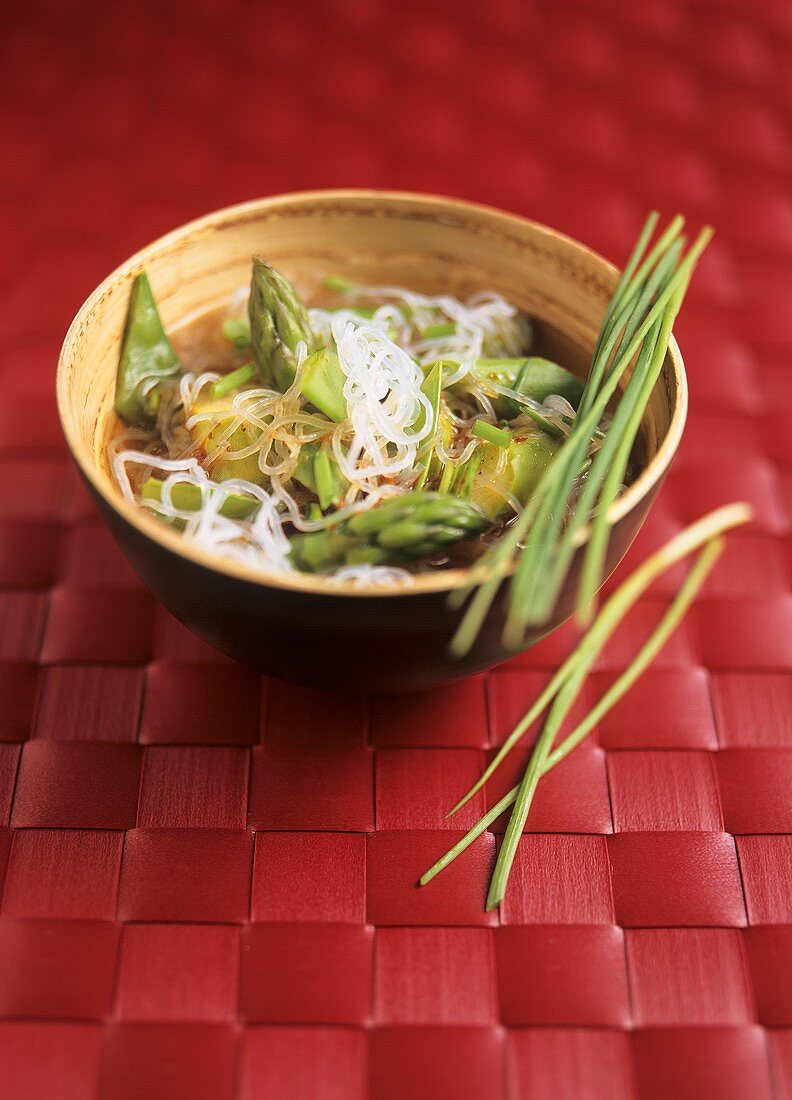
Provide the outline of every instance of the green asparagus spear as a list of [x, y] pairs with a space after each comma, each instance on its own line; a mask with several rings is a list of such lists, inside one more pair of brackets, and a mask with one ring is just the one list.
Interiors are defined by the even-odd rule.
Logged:
[[519, 377], [517, 388], [518, 392], [539, 402], [554, 394], [564, 397], [576, 409], [582, 395], [584, 385], [583, 380], [553, 361], [538, 357], [530, 357], [526, 361]]
[[[485, 383], [491, 381], [515, 391], [538, 402], [542, 402], [553, 393], [566, 398], [575, 409], [583, 393], [583, 381], [555, 362], [539, 357], [526, 357], [511, 359], [479, 359], [473, 371], [473, 377]], [[520, 404], [515, 398], [499, 397], [492, 403], [497, 415], [505, 419], [513, 419], [520, 413]]]
[[253, 380], [255, 376], [255, 367], [253, 363], [248, 363], [222, 376], [211, 387], [211, 396], [217, 399], [235, 391]]
[[360, 513], [328, 530], [294, 536], [291, 540], [290, 558], [298, 568], [313, 572], [325, 571], [346, 564], [394, 562], [425, 556], [439, 551], [447, 546], [485, 530], [490, 524], [489, 519], [475, 506], [454, 496], [433, 492], [413, 493], [387, 499], [368, 511]]
[[[231, 519], [247, 519], [259, 508], [259, 501], [252, 497], [242, 494], [232, 493], [227, 496], [220, 509], [220, 514]], [[197, 511], [201, 504], [201, 492], [199, 486], [186, 482], [177, 482], [171, 489], [171, 499], [174, 507], [180, 511]], [[150, 476], [141, 486], [141, 497], [144, 501], [161, 502], [163, 481]]]
[[326, 510], [331, 506], [338, 506], [348, 483], [335, 460], [327, 443], [314, 442], [303, 445], [300, 451], [299, 460], [293, 478], [318, 496], [322, 510]]
[[540, 477], [558, 449], [559, 443], [542, 430], [536, 430], [513, 441], [507, 449], [506, 465], [501, 473], [495, 474], [503, 454], [503, 448], [491, 442], [480, 443], [481, 459], [469, 491], [469, 500], [494, 521], [508, 515], [512, 510], [506, 498], [490, 486], [487, 482], [494, 482], [523, 506], [530, 497]]
[[163, 387], [180, 374], [179, 360], [164, 330], [146, 273], [142, 271], [136, 278], [132, 286], [122, 340], [122, 344], [116, 382], [115, 407], [118, 414], [127, 424], [148, 428], [154, 425]]
[[308, 357], [303, 364], [298, 390], [308, 402], [335, 422], [342, 422], [347, 417], [347, 406], [343, 391], [346, 377], [340, 365], [337, 353], [333, 349], [321, 348]]
[[250, 322], [252, 350], [262, 381], [284, 391], [292, 384], [296, 371], [296, 348], [302, 340], [311, 352], [314, 342], [307, 311], [290, 282], [261, 258], [255, 256], [248, 309]]

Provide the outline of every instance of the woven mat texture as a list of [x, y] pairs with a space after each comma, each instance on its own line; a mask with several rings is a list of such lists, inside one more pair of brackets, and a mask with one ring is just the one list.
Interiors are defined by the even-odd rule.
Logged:
[[[792, 269], [792, 9], [786, 0], [593, 2], [371, 0], [277, 3], [68, 4], [7, 4], [2, 27], [0, 326], [0, 1088], [1, 1100], [468, 1100], [788, 1100], [792, 1095], [792, 412], [790, 276]], [[682, 449], [631, 561], [715, 504], [742, 497], [757, 506], [756, 524], [738, 536], [684, 625], [628, 699], [540, 789], [501, 914], [485, 914], [481, 903], [499, 832], [489, 833], [431, 888], [418, 892], [414, 880], [485, 807], [483, 796], [451, 824], [442, 817], [570, 646], [569, 630], [488, 675], [424, 697], [354, 702], [262, 680], [210, 651], [156, 605], [122, 558], [79, 485], [62, 442], [52, 396], [57, 350], [71, 316], [94, 285], [133, 250], [187, 219], [231, 202], [292, 189], [344, 185], [422, 189], [490, 202], [553, 224], [622, 261], [649, 207], [716, 224], [717, 236], [698, 273], [678, 332], [690, 373], [693, 409]], [[588, 698], [601, 693], [672, 596], [678, 574], [653, 589], [598, 663]]]

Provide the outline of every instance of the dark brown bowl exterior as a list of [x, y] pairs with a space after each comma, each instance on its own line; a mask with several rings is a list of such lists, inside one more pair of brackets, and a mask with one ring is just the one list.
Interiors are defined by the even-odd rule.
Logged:
[[[495, 601], [472, 652], [462, 660], [452, 657], [447, 649], [463, 614], [448, 607], [448, 595], [443, 591], [360, 597], [268, 587], [208, 569], [156, 543], [127, 522], [88, 484], [90, 491], [121, 548], [147, 587], [172, 614], [204, 641], [226, 655], [276, 677], [322, 690], [372, 694], [411, 692], [436, 687], [492, 667], [520, 650], [506, 650], [500, 640], [503, 626], [502, 600]], [[614, 527], [608, 553], [607, 571], [610, 575], [627, 550], [641, 526], [659, 488], [659, 483]], [[581, 559], [578, 551], [566, 581], [556, 612], [546, 628], [527, 635], [524, 649], [532, 645], [568, 618], [573, 606]]]

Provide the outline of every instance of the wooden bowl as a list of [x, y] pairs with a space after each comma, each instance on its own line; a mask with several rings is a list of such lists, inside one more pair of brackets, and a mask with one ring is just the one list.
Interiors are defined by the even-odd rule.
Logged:
[[[80, 309], [65, 339], [58, 368], [57, 399], [66, 439], [82, 475], [116, 539], [143, 581], [173, 614], [216, 649], [281, 678], [335, 690], [391, 692], [426, 688], [490, 667], [511, 655], [501, 645], [502, 611], [498, 599], [473, 650], [463, 661], [452, 660], [447, 649], [460, 615], [447, 607], [447, 593], [465, 582], [465, 570], [422, 574], [407, 589], [365, 591], [312, 576], [275, 574], [212, 557], [124, 499], [111, 477], [105, 447], [114, 426], [113, 393], [122, 330], [132, 279], [146, 268], [166, 326], [173, 331], [189, 317], [220, 305], [248, 281], [252, 254], [263, 254], [308, 293], [331, 272], [365, 283], [399, 284], [426, 291], [466, 294], [483, 288], [494, 289], [538, 319], [558, 344], [565, 363], [582, 374], [618, 273], [607, 261], [578, 243], [537, 223], [481, 206], [431, 196], [363, 191], [304, 192], [251, 202], [216, 212], [177, 230], [139, 252], [109, 276]], [[686, 415], [687, 393], [682, 359], [674, 342], [645, 416], [640, 445], [642, 472], [615, 505], [607, 571], [612, 571], [639, 530], [679, 443]], [[576, 560], [552, 623], [526, 640], [528, 647], [567, 617], [573, 601], [578, 564]]]

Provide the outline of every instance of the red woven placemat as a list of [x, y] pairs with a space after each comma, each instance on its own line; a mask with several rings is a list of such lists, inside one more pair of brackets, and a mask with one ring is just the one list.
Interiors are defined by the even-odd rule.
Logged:
[[[0, 117], [3, 134], [0, 293], [0, 1094], [4, 1100], [343, 1100], [433, 1097], [544, 1100], [783, 1100], [792, 1096], [792, 620], [789, 529], [792, 464], [790, 135], [792, 12], [785, 0], [497, 3], [382, 2], [69, 5], [54, 1], [4, 14]], [[70, 317], [92, 286], [134, 248], [188, 218], [229, 202], [286, 189], [336, 185], [411, 187], [485, 200], [545, 220], [621, 260], [650, 206], [715, 223], [718, 235], [698, 273], [679, 334], [691, 377], [692, 409], [686, 441], [632, 560], [712, 505], [742, 496], [757, 505], [754, 528], [732, 538], [725, 560], [681, 630], [630, 697], [540, 789], [501, 915], [483, 913], [484, 882], [497, 839], [492, 833], [423, 892], [414, 880], [485, 805], [482, 798], [450, 827], [443, 817], [569, 644], [563, 632], [492, 675], [421, 698], [353, 702], [266, 682], [212, 653], [158, 608], [120, 556], [77, 483], [61, 441], [52, 396], [56, 351]], [[592, 692], [602, 690], [672, 593], [673, 581], [656, 588], [600, 662]]]

